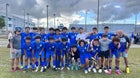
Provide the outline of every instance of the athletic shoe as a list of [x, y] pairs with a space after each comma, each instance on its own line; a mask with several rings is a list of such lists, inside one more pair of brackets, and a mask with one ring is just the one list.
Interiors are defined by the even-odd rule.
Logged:
[[11, 68], [11, 72], [14, 72], [15, 71], [14, 68]]
[[71, 66], [71, 70], [74, 70], [74, 66]]
[[88, 70], [83, 71], [85, 72], [86, 75], [88, 72]]
[[130, 68], [128, 66], [126, 69], [126, 73], [129, 74], [130, 72]]
[[44, 69], [47, 69], [47, 66], [44, 66]]
[[35, 73], [36, 72], [38, 72], [39, 68], [40, 67], [36, 67]]
[[111, 73], [112, 75], [112, 70], [110, 68], [108, 71], [109, 76]]
[[41, 72], [45, 71], [44, 70], [44, 67], [41, 67], [40, 73]]
[[61, 70], [65, 69], [63, 68], [65, 67], [61, 67]]
[[121, 71], [120, 70], [116, 70], [116, 74], [120, 75], [121, 73]]
[[15, 70], [17, 71], [20, 70], [19, 66], [18, 68], [17, 66]]
[[91, 67], [89, 67], [88, 70], [88, 72], [91, 72]]
[[101, 73], [102, 73], [102, 69], [99, 69], [98, 72]]
[[107, 75], [108, 71], [106, 68], [104, 71]]
[[69, 66], [68, 68], [67, 66], [67, 70], [70, 70]]
[[22, 65], [19, 67], [22, 69], [25, 67]]
[[96, 68], [93, 68], [93, 72], [96, 73], [97, 73], [97, 72]]

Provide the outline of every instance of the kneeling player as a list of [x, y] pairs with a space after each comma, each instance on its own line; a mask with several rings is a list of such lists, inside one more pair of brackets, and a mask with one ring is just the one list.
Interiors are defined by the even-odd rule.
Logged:
[[77, 49], [77, 45], [72, 45], [71, 52], [70, 51], [71, 59], [71, 70], [75, 70], [73, 69], [78, 70], [79, 68], [79, 64], [80, 60], [79, 57], [80, 59], [79, 52]]
[[118, 37], [114, 37], [110, 45], [110, 53], [109, 66], [108, 74], [111, 74], [112, 72], [112, 59], [114, 54], [116, 59], [115, 60], [116, 68], [115, 66], [116, 72], [117, 74], [121, 74], [121, 72], [119, 68], [120, 61], [119, 58], [119, 51], [118, 51], [120, 47], [120, 39]]

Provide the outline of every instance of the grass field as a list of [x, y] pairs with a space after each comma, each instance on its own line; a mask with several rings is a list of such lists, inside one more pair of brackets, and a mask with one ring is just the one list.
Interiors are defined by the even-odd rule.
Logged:
[[[121, 75], [116, 75], [113, 71], [113, 74], [111, 75], [103, 74], [105, 73], [99, 74], [95, 74], [92, 72], [85, 75], [83, 71], [82, 70], [76, 71], [70, 71], [66, 70], [62, 71], [53, 71], [52, 69], [48, 69], [46, 72], [40, 73], [41, 72], [35, 73], [32, 72], [24, 73], [21, 71], [14, 72], [10, 72], [10, 63], [9, 50], [6, 48], [0, 48], [0, 78], [139, 78], [140, 76], [140, 49], [136, 48], [134, 50], [134, 48], [129, 50], [129, 63], [131, 71], [131, 73], [130, 74], [126, 74], [124, 73]], [[122, 58], [121, 60], [121, 66], [120, 64], [121, 70], [124, 70], [124, 64]]]

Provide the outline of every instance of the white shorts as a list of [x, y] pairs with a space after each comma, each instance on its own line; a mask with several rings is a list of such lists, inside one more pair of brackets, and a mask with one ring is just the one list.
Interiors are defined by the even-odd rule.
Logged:
[[11, 59], [20, 58], [21, 54], [21, 49], [14, 49], [14, 53], [13, 51], [12, 53], [10, 48], [10, 55]]
[[124, 52], [120, 52], [120, 56], [124, 57], [128, 57], [128, 52], [127, 54], [125, 50]]

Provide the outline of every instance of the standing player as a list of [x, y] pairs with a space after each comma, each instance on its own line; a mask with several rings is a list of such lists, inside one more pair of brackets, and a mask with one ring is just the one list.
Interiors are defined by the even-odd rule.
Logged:
[[69, 38], [69, 35], [67, 27], [63, 27], [62, 30], [62, 34], [61, 32], [62, 38], [66, 38], [68, 42]]
[[81, 40], [86, 40], [86, 39], [88, 36], [88, 34], [84, 32], [84, 30], [81, 26], [79, 29], [79, 32], [77, 36], [76, 37], [77, 42], [79, 42]]
[[[14, 72], [16, 70], [20, 70], [19, 65], [19, 60], [21, 52], [21, 38], [20, 33], [21, 35], [21, 29], [20, 28], [16, 28], [15, 33], [15, 34], [11, 40], [10, 39], [10, 43], [11, 51], [10, 49], [11, 61], [11, 71]], [[16, 59], [16, 68], [14, 68], [14, 63]]]
[[33, 52], [32, 50], [34, 57], [34, 61], [36, 68], [35, 72], [37, 72], [39, 69], [39, 57], [40, 57], [42, 62], [41, 62], [40, 66], [41, 64], [41, 68], [40, 72], [43, 72], [44, 70], [44, 63], [45, 65], [44, 60], [44, 42], [41, 41], [41, 37], [40, 36], [36, 36], [35, 38], [35, 42], [34, 40], [32, 44], [33, 46]]
[[99, 38], [98, 31], [99, 30], [95, 27], [91, 30], [94, 30], [92, 32], [88, 34], [88, 38], [90, 41], [90, 42], [94, 39]]
[[120, 56], [122, 53], [123, 59], [124, 57], [125, 67], [125, 71], [126, 73], [130, 73], [130, 70], [128, 64], [128, 58], [127, 60], [128, 55], [128, 51], [130, 47], [131, 43], [129, 38], [127, 38], [129, 37], [125, 35], [122, 30], [118, 30], [117, 33], [118, 37], [119, 35], [120, 40], [120, 44], [121, 44], [120, 48], [119, 52], [120, 50]]
[[[23, 48], [25, 56], [25, 62], [24, 71], [26, 72], [29, 67], [28, 66], [28, 62], [30, 59], [30, 63], [33, 63], [32, 56], [32, 51], [33, 47], [31, 43], [31, 37], [26, 37], [26, 43], [24, 43]], [[31, 65], [32, 69], [33, 71], [35, 67], [33, 66], [35, 65]]]
[[71, 31], [69, 34], [70, 44], [72, 45], [77, 44], [76, 37], [78, 33], [77, 34], [76, 29], [77, 28], [73, 27], [72, 26]]
[[[101, 52], [98, 54], [99, 58], [99, 60], [102, 60], [100, 61], [99, 62], [100, 66], [99, 64], [100, 67], [98, 72], [101, 73], [102, 73], [102, 71], [103, 67], [104, 67], [104, 72], [107, 73], [108, 73], [108, 65], [109, 51], [109, 45], [111, 42], [110, 38], [109, 40], [108, 37], [105, 33], [102, 38], [102, 39], [99, 40], [101, 48]], [[104, 61], [105, 58], [105, 63]], [[104, 64], [105, 66], [103, 66]]]
[[78, 50], [80, 54], [80, 61], [82, 65], [82, 67], [84, 67], [85, 74], [89, 73], [88, 72], [89, 62], [89, 55], [87, 49], [88, 51], [88, 44], [85, 44], [87, 43], [83, 40], [80, 40], [79, 43]]
[[38, 32], [38, 28], [37, 27], [33, 27], [33, 32], [31, 32], [31, 39], [32, 37], [31, 41], [35, 41], [35, 38], [38, 34], [39, 36]]
[[[68, 70], [70, 70], [69, 66], [68, 57], [70, 49], [70, 45], [67, 41], [67, 38], [62, 38], [62, 41], [60, 49], [61, 47], [61, 70], [65, 69], [64, 68], [64, 60], [65, 62], [65, 64]], [[65, 56], [65, 59], [64, 58]]]
[[49, 28], [49, 32], [50, 33], [46, 34], [46, 38], [45, 42], [48, 42], [48, 40], [50, 37], [54, 37], [55, 33], [55, 29], [53, 28]]
[[[25, 32], [22, 32], [21, 35], [21, 53], [20, 64], [22, 69], [23, 67], [23, 58], [24, 54], [23, 45], [24, 45], [26, 41], [26, 37], [28, 36], [31, 37], [30, 28], [31, 27], [25, 27]], [[31, 66], [31, 63], [30, 64]]]
[[45, 44], [46, 52], [46, 57], [45, 68], [46, 70], [50, 63], [50, 59], [52, 56], [53, 60], [52, 58], [53, 62], [53, 68], [57, 67], [56, 66], [56, 54], [55, 56], [56, 52], [55, 54], [56, 51], [55, 42], [53, 37], [49, 37], [48, 41], [49, 40], [50, 41]]
[[60, 29], [57, 29], [55, 30], [56, 34], [54, 35], [55, 41], [56, 47], [55, 45], [56, 49], [56, 68], [54, 69], [60, 69], [60, 65], [61, 57], [60, 47], [61, 45], [60, 46], [61, 42], [62, 35], [60, 33]]
[[45, 32], [45, 28], [40, 28], [40, 33], [41, 41], [45, 42], [46, 36]]
[[110, 54], [109, 63], [109, 67], [108, 74], [111, 74], [112, 72], [112, 59], [114, 55], [116, 59], [115, 58], [115, 63], [116, 67], [115, 65], [116, 72], [117, 74], [121, 74], [121, 72], [119, 68], [120, 61], [119, 58], [119, 53], [120, 43], [120, 39], [118, 37], [114, 37], [112, 40], [111, 44], [110, 45]]

